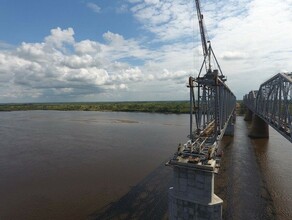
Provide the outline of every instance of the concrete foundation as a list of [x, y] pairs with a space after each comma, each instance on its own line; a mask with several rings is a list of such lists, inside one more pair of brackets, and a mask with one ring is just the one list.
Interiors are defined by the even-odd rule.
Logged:
[[246, 109], [244, 120], [247, 121], [252, 121], [253, 116], [253, 112], [247, 108]]
[[222, 220], [222, 206], [223, 200], [214, 194], [214, 173], [210, 170], [198, 169], [194, 169], [190, 167], [176, 166], [173, 167], [174, 177], [174, 186], [169, 189], [169, 219], [172, 220], [184, 219], [205, 220]]
[[229, 121], [227, 127], [225, 131], [224, 136], [234, 136], [234, 125], [236, 118], [235, 114]]
[[265, 121], [255, 114], [254, 115], [252, 120], [252, 124], [251, 129], [249, 133], [249, 137], [254, 138], [268, 138], [269, 136], [269, 127], [267, 123]]

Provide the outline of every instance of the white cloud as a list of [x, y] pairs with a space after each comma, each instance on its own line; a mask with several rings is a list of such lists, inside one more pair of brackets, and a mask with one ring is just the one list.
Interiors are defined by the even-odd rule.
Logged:
[[100, 13], [101, 12], [101, 8], [96, 4], [91, 2], [89, 2], [85, 5], [92, 10], [92, 11], [96, 13]]
[[124, 13], [128, 12], [129, 8], [128, 10], [128, 5], [127, 4], [124, 4], [120, 5], [120, 6], [116, 8], [116, 12], [121, 14]]
[[109, 31], [105, 33], [104, 32], [103, 36], [105, 40], [111, 44], [118, 45], [123, 43], [124, 41], [124, 40], [123, 36], [122, 36], [118, 34], [113, 33]]
[[[86, 39], [76, 41], [73, 28], [62, 29], [58, 28], [52, 29], [50, 34], [41, 42], [28, 43], [24, 42], [18, 46], [10, 47], [1, 41], [0, 48], [0, 81], [4, 84], [0, 90], [0, 101], [26, 100], [66, 100], [70, 98], [78, 100], [133, 100], [188, 99], [188, 91], [185, 85], [190, 75], [196, 75], [202, 61], [202, 51], [200, 43], [197, 21], [192, 2], [185, 0], [170, 1], [146, 0], [128, 0], [129, 9], [143, 28], [139, 36], [128, 38], [119, 33], [108, 31], [103, 34], [103, 42]], [[246, 92], [252, 89], [257, 89], [262, 82], [282, 70], [292, 70], [291, 56], [292, 50], [292, 4], [291, 0], [280, 1], [274, 0], [227, 0], [223, 1], [202, 1], [202, 9], [212, 45], [221, 67], [228, 79], [228, 85], [239, 98]]]
[[[202, 1], [201, 4], [208, 35], [212, 42], [213, 48], [223, 71], [228, 77], [228, 84], [241, 99], [243, 91], [258, 88], [262, 82], [274, 74], [284, 69], [292, 69], [292, 65], [290, 61], [292, 44], [292, 4], [291, 0], [282, 1], [272, 0], [226, 0], [222, 1]], [[195, 51], [199, 48], [196, 43], [200, 42], [197, 17], [194, 13], [194, 4], [186, 0], [171, 1], [169, 0], [151, 2], [153, 1], [145, 1], [130, 2], [133, 4], [131, 9], [136, 19], [142, 24], [144, 29], [154, 34], [156, 38], [163, 46], [159, 50], [162, 55], [165, 62], [149, 64], [148, 68], [154, 70], [171, 67], [171, 71], [164, 71], [161, 76], [171, 77], [169, 73], [183, 72], [190, 73], [195, 73], [200, 66], [201, 55], [196, 52], [192, 53], [190, 49], [182, 47], [182, 44], [186, 44]], [[248, 78], [253, 79], [252, 83], [246, 84]], [[186, 56], [180, 56], [183, 54], [182, 49], [185, 49]], [[192, 44], [193, 39], [197, 39], [197, 42]], [[166, 50], [167, 47], [172, 47], [172, 50]], [[189, 61], [183, 63], [183, 58]], [[193, 69], [190, 63], [194, 64]], [[166, 64], [169, 66], [162, 66]]]
[[88, 40], [84, 40], [80, 42], [78, 42], [75, 44], [74, 45], [76, 53], [81, 54], [92, 54], [97, 53], [101, 51], [101, 47], [99, 43], [92, 41]]
[[192, 33], [193, 29], [193, 2], [184, 0], [179, 0], [175, 1], [169, 0], [162, 1], [156, 0], [146, 0], [143, 2], [139, 2], [134, 5], [131, 9], [136, 19], [143, 24], [143, 28], [153, 33], [157, 36], [157, 40], [163, 41], [168, 40], [174, 40], [180, 37], [190, 37]]
[[[292, 30], [288, 27], [292, 27], [292, 11], [291, 2], [285, 1], [268, 0], [266, 1], [254, 0], [247, 4], [247, 11], [244, 16], [240, 15], [235, 18], [226, 19], [219, 22], [218, 27], [215, 31], [216, 34], [213, 40], [217, 53], [223, 58], [222, 65], [230, 75], [229, 79], [232, 79], [232, 73], [236, 77], [240, 75], [252, 75], [256, 74], [257, 76], [254, 80], [254, 88], [250, 88], [250, 85], [241, 84], [240, 87], [246, 86], [246, 90], [255, 89], [266, 79], [271, 75], [275, 74], [282, 69], [292, 69], [292, 67], [289, 63], [291, 51], [289, 53], [289, 48], [291, 48]], [[238, 59], [235, 63], [234, 58]], [[241, 58], [241, 62], [237, 61]]]
[[72, 28], [64, 29], [66, 30], [61, 30], [61, 28], [57, 27], [59, 28], [53, 29], [51, 31], [51, 35], [45, 38], [45, 43], [49, 45], [50, 46], [58, 48], [62, 48], [62, 47], [64, 43], [73, 44], [74, 42], [74, 36], [73, 38], [74, 32]]
[[238, 60], [245, 59], [249, 56], [247, 54], [239, 51], [226, 51], [224, 52], [223, 52], [221, 56], [223, 60]]
[[145, 3], [148, 4], [157, 4], [161, 1], [159, 0], [145, 0]]
[[[3, 92], [0, 100], [21, 100], [32, 99], [45, 101], [49, 99], [66, 100], [71, 98], [82, 99], [86, 98], [97, 99], [101, 99], [108, 98], [111, 93], [115, 90], [122, 90], [124, 95], [129, 94], [140, 89], [147, 88], [151, 93], [152, 89], [149, 83], [164, 80], [168, 81], [169, 84], [178, 82], [186, 72], [179, 71], [179, 64], [182, 60], [175, 58], [181, 50], [177, 44], [176, 52], [172, 52], [170, 47], [165, 47], [162, 51], [156, 50], [150, 50], [141, 45], [144, 44], [134, 39], [126, 39], [121, 35], [107, 31], [103, 36], [106, 41], [105, 45], [97, 41], [85, 40], [77, 42], [74, 38], [74, 32], [72, 28], [64, 29], [57, 28], [51, 30], [51, 34], [44, 38], [44, 42], [34, 43], [23, 43], [15, 49], [0, 51], [0, 72], [0, 80], [6, 83], [7, 89], [15, 88], [13, 93]], [[137, 59], [142, 61], [140, 65], [135, 65], [133, 60]], [[168, 58], [173, 64], [168, 66]], [[66, 49], [69, 45], [71, 49]]]
[[123, 90], [127, 90], [128, 88], [128, 86], [124, 84], [120, 84], [119, 87], [119, 88]]
[[152, 56], [151, 51], [150, 51], [142, 46], [142, 43], [134, 39], [129, 39], [125, 40], [121, 35], [113, 33], [109, 31], [105, 33], [104, 32], [103, 37], [107, 43], [107, 45], [102, 47], [105, 57], [112, 60], [113, 61], [124, 58], [130, 58], [143, 59], [143, 60], [151, 57]]

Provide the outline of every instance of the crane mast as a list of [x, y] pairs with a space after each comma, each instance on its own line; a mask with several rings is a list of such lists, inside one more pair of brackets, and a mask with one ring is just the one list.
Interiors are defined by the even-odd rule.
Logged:
[[[219, 64], [211, 46], [211, 44], [210, 40], [207, 40], [206, 37], [206, 29], [204, 25], [204, 17], [202, 13], [201, 12], [200, 0], [195, 0], [196, 6], [197, 15], [199, 24], [200, 33], [201, 37], [201, 41], [203, 50], [204, 60], [202, 66], [200, 70], [199, 75], [200, 76], [203, 67], [205, 64], [207, 75], [213, 75], [214, 73], [218, 74], [219, 78], [224, 81], [226, 81], [225, 77], [223, 74]], [[214, 63], [217, 67], [219, 69], [213, 70], [212, 71], [211, 56], [213, 57], [215, 62]]]
[[[207, 70], [211, 71], [211, 65], [210, 58], [211, 54], [210, 47], [210, 41], [207, 41], [206, 38], [204, 23], [203, 21], [204, 17], [202, 13], [201, 12], [200, 2], [199, 0], [195, 0], [197, 13], [199, 23], [199, 27], [200, 31], [202, 45], [204, 58], [206, 59], [208, 58]], [[209, 47], [208, 47], [208, 43], [209, 43]]]
[[201, 13], [200, 2], [199, 0], [195, 0], [196, 4], [197, 15], [198, 17], [200, 31], [201, 37], [202, 46], [203, 50], [204, 56], [207, 56], [208, 54], [207, 39], [206, 41], [205, 30], [203, 20], [203, 14]]

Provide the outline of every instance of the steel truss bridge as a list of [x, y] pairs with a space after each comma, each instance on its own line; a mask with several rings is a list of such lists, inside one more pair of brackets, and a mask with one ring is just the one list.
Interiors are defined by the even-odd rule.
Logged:
[[[192, 77], [189, 78], [190, 98], [190, 138], [192, 142], [213, 144], [221, 139], [224, 134], [226, 129], [229, 124], [233, 122], [232, 116], [234, 116], [235, 107], [236, 103], [236, 99], [234, 95], [228, 87], [224, 82], [225, 81], [223, 75], [219, 75], [219, 71], [215, 69], [215, 70], [207, 72], [203, 77], [192, 78]], [[193, 120], [195, 124], [195, 129], [193, 129]]]
[[279, 73], [273, 77], [262, 84], [261, 85], [258, 91], [252, 91], [245, 95], [243, 100], [246, 107], [262, 119], [291, 142], [292, 142], [292, 73], [287, 74], [285, 73]]
[[233, 119], [236, 103], [236, 98], [232, 92], [225, 83], [226, 79], [222, 72], [221, 68], [218, 62], [209, 40], [207, 40], [207, 34], [204, 22], [203, 15], [201, 12], [200, 0], [196, 0], [195, 2], [199, 24], [203, 54], [203, 61], [197, 77], [189, 77], [189, 82], [188, 86], [190, 90], [190, 126], [189, 141], [181, 148], [181, 152], [187, 156], [193, 157], [199, 163], [207, 162], [209, 158], [216, 158], [217, 144], [224, 134], [227, 128], [233, 123]]
[[[224, 134], [227, 127], [231, 123], [231, 119], [234, 114], [236, 103], [236, 98], [234, 95], [225, 83], [226, 79], [222, 72], [221, 68], [218, 62], [209, 40], [205, 39], [207, 35], [203, 17], [201, 11], [200, 0], [195, 1], [201, 37], [204, 59], [197, 78], [189, 77], [190, 99], [190, 136], [189, 134], [190, 141], [198, 149], [202, 149], [197, 152], [202, 154], [202, 151], [206, 152], [207, 150], [201, 150], [207, 148], [211, 145], [220, 140]], [[193, 114], [195, 117], [195, 124], [196, 128], [193, 132]], [[205, 68], [205, 75], [201, 74]]]
[[[233, 122], [236, 103], [236, 99], [234, 95], [225, 83], [225, 78], [218, 64], [218, 69], [211, 69], [206, 60], [210, 60], [208, 55], [213, 54], [210, 43], [207, 54], [204, 58], [200, 73], [196, 78], [190, 77], [188, 86], [190, 90], [190, 129], [189, 140], [183, 145], [180, 144], [177, 151], [174, 156], [166, 165], [171, 165], [174, 169], [173, 180], [174, 186], [169, 189], [169, 220], [188, 219], [194, 219], [194, 215], [201, 219], [207, 219], [222, 220], [222, 205], [223, 201], [218, 196], [214, 194], [214, 174], [218, 172], [220, 165], [220, 158], [221, 154], [218, 150], [219, 142], [226, 132], [233, 136], [234, 128]], [[201, 77], [201, 72], [204, 66], [206, 67], [206, 73]], [[200, 210], [209, 210], [204, 213]]]

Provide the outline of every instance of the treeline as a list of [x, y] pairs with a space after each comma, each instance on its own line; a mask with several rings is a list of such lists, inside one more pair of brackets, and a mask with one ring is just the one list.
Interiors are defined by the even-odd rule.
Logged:
[[17, 111], [38, 110], [48, 110], [71, 111], [111, 111], [134, 112], [169, 113], [174, 113], [178, 114], [183, 113], [189, 113], [189, 101], [161, 101], [159, 102], [110, 102], [104, 103], [106, 102], [92, 103], [42, 103], [20, 104], [0, 104], [0, 111]]
[[[40, 110], [48, 110], [71, 111], [104, 111], [127, 112], [138, 112], [161, 113], [173, 113], [178, 114], [189, 113], [190, 109], [189, 102], [187, 101], [157, 101], [155, 102], [109, 102], [87, 103], [41, 103], [19, 104], [0, 104], [0, 111], [17, 111]], [[237, 114], [241, 116], [244, 112], [244, 106], [242, 101], [238, 101], [236, 106]]]
[[246, 106], [245, 108], [244, 104], [242, 100], [238, 100], [236, 104], [236, 114], [239, 115], [244, 115], [245, 113]]

